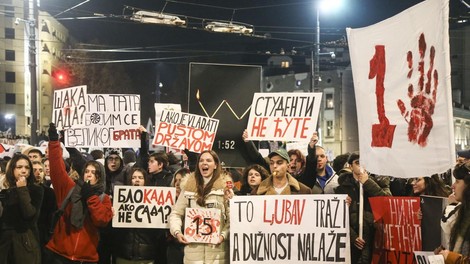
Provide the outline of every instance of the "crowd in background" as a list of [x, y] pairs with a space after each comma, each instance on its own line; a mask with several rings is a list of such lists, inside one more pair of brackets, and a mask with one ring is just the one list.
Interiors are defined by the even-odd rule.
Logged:
[[[318, 137], [315, 132], [308, 144], [306, 157], [300, 150], [294, 149], [287, 151], [283, 147], [272, 149], [267, 157], [262, 156], [253, 142], [247, 139], [246, 130], [242, 136], [251, 164], [242, 169], [224, 168], [216, 152], [207, 150], [198, 155], [187, 151], [182, 155], [160, 152], [150, 152], [147, 133], [144, 127], [140, 126], [141, 138], [141, 148], [137, 150], [116, 148], [80, 150], [73, 148], [64, 148], [59, 131], [51, 123], [48, 133], [48, 147], [42, 152], [39, 148], [30, 146], [10, 157], [4, 157], [0, 162], [0, 263], [152, 263], [159, 264], [198, 263], [229, 263], [230, 210], [228, 201], [235, 195], [347, 194], [349, 209], [351, 249], [351, 263], [371, 263], [375, 230], [373, 214], [368, 198], [376, 196], [413, 196], [428, 195], [449, 198], [449, 205], [443, 214], [441, 224], [450, 248], [437, 248], [435, 254], [443, 254], [447, 263], [470, 263], [470, 211], [467, 207], [470, 197], [470, 151], [459, 151], [456, 167], [443, 174], [427, 175], [412, 179], [375, 175], [366, 171], [360, 164], [360, 152], [344, 153], [329, 161], [324, 149], [318, 145]], [[112, 207], [113, 189], [117, 185], [175, 187], [177, 200], [169, 217], [169, 229], [127, 228], [113, 228], [111, 222], [114, 212]], [[221, 230], [219, 241], [213, 244], [189, 243], [183, 234], [185, 208], [209, 208], [219, 208], [221, 215]], [[363, 189], [363, 235], [359, 236], [360, 185]]]

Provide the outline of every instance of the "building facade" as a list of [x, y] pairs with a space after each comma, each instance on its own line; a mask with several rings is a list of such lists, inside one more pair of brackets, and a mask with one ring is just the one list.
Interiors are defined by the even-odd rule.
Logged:
[[[32, 116], [37, 116], [36, 126], [37, 133], [46, 130], [52, 116], [52, 104], [54, 84], [52, 80], [53, 69], [63, 60], [62, 51], [69, 41], [68, 30], [46, 12], [39, 11], [35, 0], [24, 1], [20, 0], [4, 0], [0, 5], [0, 12], [6, 14], [0, 17], [0, 62], [0, 109], [0, 131], [9, 131], [8, 135], [18, 135], [31, 136], [31, 131]], [[32, 115], [31, 111], [33, 99], [36, 99], [36, 115]], [[30, 92], [36, 91], [35, 96]], [[31, 89], [31, 85], [36, 88]]]

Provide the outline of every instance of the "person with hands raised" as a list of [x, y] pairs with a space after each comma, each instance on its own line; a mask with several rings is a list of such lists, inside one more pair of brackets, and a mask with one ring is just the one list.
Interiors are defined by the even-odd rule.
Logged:
[[39, 234], [37, 224], [38, 219], [43, 197], [43, 189], [34, 183], [35, 179], [32, 168], [32, 164], [27, 155], [19, 154], [15, 154], [9, 162], [6, 169], [5, 181], [1, 187], [0, 198], [0, 203], [3, 211], [0, 217], [0, 264], [17, 264], [28, 263], [37, 264], [41, 263], [41, 257], [39, 241]]
[[[84, 166], [84, 169], [79, 181], [75, 182], [68, 176], [62, 157], [62, 149], [60, 145], [58, 132], [54, 124], [51, 123], [48, 130], [50, 140], [49, 145], [50, 175], [58, 205], [66, 204], [64, 211], [56, 223], [52, 237], [46, 246], [49, 254], [50, 263], [97, 263], [99, 259], [97, 249], [99, 238], [99, 228], [105, 226], [111, 221], [113, 214], [111, 201], [108, 195], [102, 195], [105, 189], [105, 169], [98, 161], [87, 161]], [[67, 199], [71, 200], [63, 202]]]

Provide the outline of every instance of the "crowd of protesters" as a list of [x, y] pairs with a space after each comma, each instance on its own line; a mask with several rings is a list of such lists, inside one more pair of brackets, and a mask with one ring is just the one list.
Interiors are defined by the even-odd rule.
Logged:
[[[445, 174], [438, 174], [409, 179], [403, 179], [371, 174], [360, 165], [360, 153], [343, 153], [330, 162], [325, 153], [325, 149], [318, 145], [318, 135], [314, 132], [308, 144], [306, 157], [300, 150], [294, 149], [287, 151], [283, 148], [273, 149], [266, 158], [262, 156], [254, 143], [248, 140], [246, 130], [242, 136], [251, 164], [241, 170], [231, 170], [225, 167], [215, 151], [207, 151], [197, 154], [186, 151], [180, 160], [171, 153], [156, 152], [150, 153], [147, 133], [144, 127], [139, 127], [141, 135], [141, 148], [136, 151], [132, 149], [109, 148], [104, 150], [92, 149], [82, 152], [74, 148], [64, 148], [59, 130], [51, 123], [48, 132], [48, 145], [44, 152], [34, 147], [24, 148], [18, 153], [0, 160], [0, 263], [106, 263], [172, 264], [189, 263], [229, 263], [230, 210], [228, 201], [235, 195], [347, 194], [350, 224], [351, 263], [371, 263], [375, 230], [373, 214], [368, 198], [376, 196], [412, 196], [429, 195], [449, 198], [449, 205], [443, 213], [441, 224], [448, 243], [449, 248], [437, 248], [434, 253], [443, 255], [446, 263], [470, 263], [470, 151], [458, 152], [457, 166]], [[175, 187], [177, 200], [169, 217], [169, 229], [129, 228], [113, 228], [111, 222], [114, 212], [112, 207], [113, 191], [115, 185]], [[183, 234], [185, 208], [219, 208], [222, 216], [219, 241], [214, 244], [189, 243]], [[359, 236], [359, 201], [363, 201], [363, 236]], [[364, 199], [359, 200], [361, 185]]]

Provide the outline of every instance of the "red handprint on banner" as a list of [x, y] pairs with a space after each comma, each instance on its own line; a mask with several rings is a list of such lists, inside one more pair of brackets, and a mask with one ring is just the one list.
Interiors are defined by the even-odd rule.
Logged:
[[[396, 101], [402, 115], [408, 124], [408, 140], [413, 143], [418, 143], [421, 147], [425, 147], [427, 144], [427, 139], [433, 126], [432, 116], [434, 112], [438, 82], [438, 73], [434, 66], [435, 50], [434, 46], [431, 45], [429, 57], [429, 68], [425, 75], [425, 58], [427, 45], [423, 32], [418, 39], [420, 57], [417, 68], [418, 68], [419, 76], [417, 91], [411, 82], [408, 86], [408, 96], [410, 99], [410, 104], [411, 110], [407, 110], [405, 103], [400, 99]], [[409, 50], [407, 54], [407, 59], [409, 71], [407, 75], [408, 80], [413, 76], [413, 53]], [[425, 78], [427, 79], [425, 84]]]

